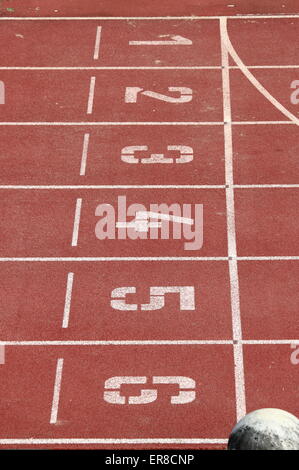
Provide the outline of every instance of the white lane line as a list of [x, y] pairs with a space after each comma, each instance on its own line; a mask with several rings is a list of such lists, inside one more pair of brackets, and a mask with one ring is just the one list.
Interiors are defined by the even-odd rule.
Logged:
[[96, 32], [96, 37], [94, 51], [94, 57], [93, 55], [94, 60], [95, 60], [99, 59], [100, 45], [102, 29], [102, 26], [98, 26]]
[[61, 358], [57, 360], [57, 362], [56, 373], [54, 387], [52, 406], [51, 412], [50, 423], [54, 425], [57, 421], [59, 403], [61, 386], [62, 375], [63, 365], [63, 359]]
[[9, 189], [36, 190], [51, 189], [55, 190], [64, 189], [224, 189], [226, 185], [0, 185], [0, 189]]
[[284, 189], [293, 188], [299, 188], [299, 184], [257, 184], [237, 185], [238, 184], [234, 185], [234, 188], [239, 189], [253, 189], [258, 188], [256, 189], [263, 188], [280, 188]]
[[0, 258], [0, 262], [58, 262], [62, 261], [66, 262], [69, 261], [82, 262], [89, 261], [93, 262], [104, 261], [134, 261], [132, 262], [141, 261], [227, 261], [229, 257], [165, 257], [160, 257], [4, 257]]
[[[15, 190], [55, 190], [78, 189], [87, 189], [85, 190], [94, 189], [225, 189], [226, 185], [0, 185], [0, 190], [14, 189]], [[286, 189], [299, 188], [299, 184], [234, 184], [232, 188], [239, 189]]]
[[134, 16], [108, 17], [62, 17], [0, 17], [0, 21], [66, 21], [64, 20], [71, 21], [82, 20], [87, 21], [104, 20], [141, 20], [139, 21], [148, 20], [163, 20], [167, 21], [176, 20], [218, 20], [224, 18], [232, 19], [236, 20], [243, 19], [282, 19], [299, 18], [299, 14], [285, 14], [281, 14], [271, 15], [264, 14], [258, 15], [250, 14], [210, 16], [198, 16], [194, 15], [190, 16], [169, 16], [171, 15], [163, 16], [144, 16], [138, 17]]
[[4, 126], [8, 125], [15, 126], [153, 126], [166, 125], [173, 126], [177, 125], [184, 126], [188, 126], [192, 125], [199, 126], [222, 126], [223, 122], [212, 121], [206, 122], [157, 122], [145, 122], [140, 121], [136, 122], [91, 122], [86, 121], [82, 122], [49, 122], [43, 121], [45, 122], [0, 122], [0, 126]]
[[[32, 340], [30, 341], [1, 341], [0, 345], [9, 346], [127, 346], [168, 345], [172, 346], [187, 345], [204, 345], [208, 346], [215, 345], [234, 345], [233, 340], [59, 340], [49, 341], [45, 340], [37, 341]], [[295, 339], [276, 339], [254, 340], [243, 340], [240, 342], [244, 345], [282, 345], [295, 344], [299, 343], [299, 338]]]
[[[86, 121], [82, 122], [49, 122], [46, 121], [42, 122], [0, 122], [0, 126], [223, 126], [223, 122], [211, 121], [203, 122], [205, 121], [186, 122], [188, 121], [182, 122], [145, 122], [140, 121], [134, 122], [90, 122]], [[294, 125], [295, 123], [291, 121], [232, 121], [231, 125], [286, 125]]]
[[238, 259], [240, 261], [282, 261], [295, 260], [293, 261], [299, 260], [299, 256], [252, 256], [248, 257], [244, 256], [239, 256]]
[[245, 76], [258, 91], [276, 108], [289, 119], [297, 125], [299, 125], [299, 119], [287, 109], [272, 95], [268, 91], [255, 77], [241, 59], [234, 48], [230, 40], [227, 29], [227, 21], [224, 17], [222, 20], [221, 18], [222, 30], [222, 40], [224, 44], [226, 49], [229, 53], [239, 68]]
[[154, 438], [142, 439], [138, 438], [126, 439], [111, 438], [107, 439], [99, 438], [47, 438], [42, 439], [34, 438], [29, 438], [15, 439], [12, 438], [8, 439], [0, 439], [0, 445], [23, 445], [27, 444], [32, 445], [72, 445], [70, 444], [76, 445], [85, 444], [89, 445], [98, 444], [112, 445], [127, 444], [175, 444], [179, 445], [194, 444], [227, 444], [228, 439], [191, 438]]
[[[101, 66], [63, 67], [40, 66], [30, 67], [15, 67], [11, 66], [7, 67], [1, 67], [0, 65], [0, 70], [63, 70], [109, 70], [220, 70], [222, 66]], [[237, 65], [231, 67], [238, 69]], [[297, 68], [295, 66], [291, 68]]]
[[83, 145], [81, 163], [80, 172], [80, 176], [85, 176], [86, 172], [86, 168], [88, 151], [89, 141], [90, 135], [89, 133], [85, 133], [84, 136]]
[[73, 229], [72, 240], [71, 246], [77, 246], [78, 242], [79, 229], [81, 214], [82, 203], [82, 199], [81, 198], [77, 198], [75, 212]]
[[291, 121], [232, 121], [232, 125], [287, 125], [295, 125], [295, 123]]
[[[1, 257], [0, 262], [99, 262], [130, 261], [135, 262], [139, 261], [143, 262], [150, 261], [200, 261], [229, 261], [228, 256], [218, 257], [166, 257], [160, 256], [162, 257]], [[287, 261], [292, 260], [296, 261], [299, 260], [299, 256], [236, 256], [237, 261]]]
[[93, 109], [94, 95], [95, 90], [96, 76], [95, 78], [94, 76], [90, 78], [90, 84], [88, 100], [87, 110], [87, 114], [92, 114]]
[[63, 318], [62, 328], [67, 328], [69, 324], [70, 310], [71, 306], [72, 292], [73, 287], [74, 273], [70, 272], [71, 273], [68, 273], [66, 290], [65, 301], [64, 309]]
[[12, 341], [2, 342], [0, 343], [6, 346], [105, 346], [114, 345], [118, 346], [157, 345], [228, 345], [232, 345], [234, 341], [230, 340], [143, 340], [76, 340], [62, 341], [57, 340], [55, 341]]
[[[55, 70], [59, 71], [78, 70], [220, 70], [222, 66], [80, 66], [82, 67], [71, 66], [61, 67], [49, 66], [0, 66], [0, 70]], [[247, 68], [250, 69], [295, 69], [299, 68], [299, 65], [248, 65]], [[228, 68], [238, 70], [239, 70], [239, 66], [233, 65]]]
[[244, 371], [241, 322], [240, 303], [239, 284], [237, 260], [236, 235], [233, 178], [233, 145], [232, 140], [231, 107], [230, 85], [229, 58], [224, 40], [225, 24], [226, 20], [220, 19], [220, 26], [221, 42], [222, 72], [223, 102], [224, 122], [227, 122], [224, 126], [225, 160], [225, 168], [226, 192], [227, 226], [228, 245], [229, 267], [231, 298], [232, 321], [233, 331], [233, 339], [237, 342], [234, 346], [235, 378], [236, 402], [236, 408], [237, 422], [246, 414], [245, 382]]

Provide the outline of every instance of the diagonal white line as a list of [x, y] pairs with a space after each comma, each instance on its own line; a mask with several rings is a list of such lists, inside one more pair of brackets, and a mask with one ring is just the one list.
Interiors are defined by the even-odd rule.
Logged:
[[230, 40], [227, 29], [227, 20], [224, 18], [221, 19], [222, 29], [222, 40], [224, 44], [226, 49], [229, 53], [239, 68], [256, 89], [275, 107], [283, 114], [289, 119], [297, 125], [299, 125], [299, 119], [293, 114], [289, 111], [275, 98], [266, 89], [254, 76], [249, 70], [237, 53]]

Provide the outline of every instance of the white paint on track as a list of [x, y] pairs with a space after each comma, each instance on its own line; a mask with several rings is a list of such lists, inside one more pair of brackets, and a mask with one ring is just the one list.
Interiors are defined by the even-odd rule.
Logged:
[[225, 159], [226, 202], [227, 216], [227, 227], [228, 245], [229, 267], [231, 299], [232, 320], [234, 347], [235, 379], [236, 403], [236, 408], [237, 422], [246, 414], [245, 384], [242, 339], [239, 285], [237, 259], [236, 237], [233, 177], [233, 150], [232, 135], [231, 112], [230, 80], [229, 69], [229, 60], [228, 51], [224, 42], [225, 20], [221, 19], [220, 23], [221, 45], [222, 69], [223, 102], [224, 122], [225, 122], [224, 129]]
[[[165, 257], [161, 256], [159, 257], [4, 257], [0, 258], [0, 262], [101, 262], [130, 261], [135, 262], [139, 261], [143, 262], [150, 261], [185, 261], [229, 261], [228, 256], [218, 257]], [[284, 261], [293, 260], [295, 261], [299, 260], [299, 256], [236, 256], [237, 261]]]
[[[160, 122], [156, 121], [152, 122], [145, 122], [140, 121], [134, 122], [105, 122], [101, 121], [95, 122], [90, 122], [86, 121], [80, 122], [53, 122], [46, 121], [42, 122], [0, 122], [0, 126], [69, 126], [223, 126], [224, 122], [215, 121], [211, 121], [203, 122], [205, 121], [183, 122]], [[231, 125], [276, 125], [295, 124], [294, 122], [287, 120], [289, 121], [232, 121]]]
[[101, 261], [130, 261], [134, 262], [139, 261], [227, 261], [229, 257], [166, 257], [160, 256], [162, 257], [4, 257], [0, 258], [0, 262], [51, 262], [80, 261], [78, 262], [92, 261], [96, 262]]
[[230, 345], [234, 344], [232, 340], [68, 340], [61, 340], [47, 341], [41, 340], [43, 341], [1, 341], [0, 344], [7, 346], [109, 346], [113, 345], [118, 346], [142, 346], [153, 345], [151, 346], [160, 345], [172, 345], [176, 346], [179, 345]]
[[93, 110], [94, 96], [95, 91], [96, 77], [95, 78], [94, 76], [90, 78], [90, 84], [88, 100], [87, 110], [87, 114], [92, 114]]
[[[234, 344], [233, 340], [52, 340], [41, 340], [19, 341], [9, 340], [11, 341], [0, 341], [0, 345], [9, 346], [145, 346], [149, 345], [153, 346], [166, 345], [174, 346], [187, 345], [193, 346], [200, 345], [208, 346], [215, 345], [228, 345], [233, 346]], [[260, 340], [243, 340], [239, 343], [246, 345], [280, 345], [299, 344], [299, 339], [262, 339]]]
[[237, 53], [230, 40], [227, 29], [227, 22], [226, 18], [221, 18], [222, 32], [222, 40], [224, 44], [226, 49], [229, 53], [239, 68], [245, 76], [258, 91], [276, 108], [283, 114], [291, 121], [297, 125], [299, 125], [299, 119], [282, 105], [279, 101], [270, 94], [266, 89], [254, 76], [249, 70]]
[[80, 172], [80, 176], [85, 176], [86, 172], [87, 159], [89, 142], [90, 135], [91, 134], [87, 133], [85, 135], [84, 133], [83, 147], [82, 152], [81, 165]]
[[108, 445], [131, 444], [175, 444], [179, 445], [194, 444], [196, 445], [201, 444], [227, 444], [228, 439], [191, 438], [147, 438], [142, 439], [140, 438], [125, 439], [111, 438], [110, 439], [96, 438], [48, 438], [41, 439], [35, 438], [25, 438], [21, 439], [0, 439], [0, 445], [56, 445], [96, 445], [101, 444]]
[[251, 14], [207, 16], [198, 16], [194, 15], [190, 16], [173, 16], [169, 15], [165, 16], [144, 16], [140, 17], [132, 16], [124, 16], [118, 17], [114, 16], [108, 17], [109, 16], [103, 17], [0, 17], [0, 21], [66, 21], [75, 21], [82, 20], [87, 21], [104, 20], [141, 20], [139, 21], [148, 20], [162, 20], [166, 21], [173, 20], [218, 20], [224, 18], [232, 19], [236, 20], [241, 19], [282, 19], [299, 18], [299, 13], [295, 13], [293, 14], [279, 14], [269, 15], [265, 14], [257, 15]]
[[75, 214], [74, 219], [73, 232], [72, 236], [72, 240], [71, 244], [73, 247], [78, 245], [78, 240], [80, 221], [81, 217], [82, 199], [80, 198], [78, 198], [76, 202]]
[[100, 26], [98, 26], [96, 32], [96, 36], [94, 52], [94, 57], [93, 55], [94, 60], [98, 60], [99, 59], [100, 49], [101, 35], [102, 31], [102, 27]]
[[50, 423], [55, 425], [57, 421], [59, 402], [62, 377], [63, 363], [64, 360], [61, 358], [57, 360], [57, 362], [56, 373], [54, 387], [52, 406], [51, 413]]
[[[59, 66], [0, 66], [0, 70], [53, 70], [60, 71], [83, 70], [220, 70], [222, 66], [65, 66], [67, 67]], [[252, 65], [246, 67], [249, 69], [295, 69], [299, 68], [299, 65]], [[236, 66], [229, 66], [229, 69], [239, 69], [239, 67], [235, 65]]]
[[74, 273], [70, 272], [69, 274], [68, 272], [66, 291], [65, 302], [63, 318], [62, 328], [67, 328], [69, 324], [70, 311], [71, 305], [72, 291], [73, 287]]
[[225, 188], [225, 185], [0, 185], [0, 189], [9, 189], [36, 190], [51, 189], [55, 190], [64, 189], [62, 190], [69, 189], [189, 189], [221, 189]]

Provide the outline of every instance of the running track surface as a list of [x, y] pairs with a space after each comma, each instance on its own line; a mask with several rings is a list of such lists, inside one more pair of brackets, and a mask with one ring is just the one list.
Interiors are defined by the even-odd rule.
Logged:
[[[247, 412], [262, 407], [279, 407], [298, 415], [298, 304], [299, 252], [298, 229], [299, 177], [297, 130], [299, 107], [291, 102], [291, 83], [299, 77], [299, 16], [273, 17], [162, 19], [17, 19], [0, 19], [2, 46], [0, 76], [5, 92], [5, 104], [0, 105], [1, 213], [0, 227], [1, 339], [6, 352], [0, 367], [0, 443], [2, 447], [141, 448], [224, 448], [232, 425]], [[95, 209], [101, 202], [116, 205], [118, 196], [126, 196], [128, 203], [204, 204], [204, 244], [199, 251], [186, 251], [181, 240], [98, 240], [95, 236]], [[193, 149], [193, 161], [183, 164], [130, 165], [121, 159], [123, 147], [147, 145], [150, 153], [166, 153], [168, 145], [185, 145]], [[183, 310], [175, 294], [167, 294], [164, 308], [149, 311], [141, 306], [148, 303], [151, 286], [194, 286], [194, 308]], [[166, 94], [172, 86], [192, 89], [191, 102], [175, 104], [144, 96], [135, 103], [124, 102], [125, 88], [138, 87]], [[109, 377], [139, 377], [143, 383], [121, 385], [124, 404], [111, 403], [104, 399]], [[126, 312], [112, 307], [113, 289], [133, 285], [137, 290], [125, 298], [137, 308]], [[188, 377], [181, 387], [195, 397], [188, 403], [175, 403], [172, 398], [179, 395], [178, 383], [154, 384], [158, 377]], [[130, 41], [157, 41], [181, 35], [189, 43], [178, 45], [131, 45]], [[133, 403], [143, 388], [158, 396], [147, 403]]]

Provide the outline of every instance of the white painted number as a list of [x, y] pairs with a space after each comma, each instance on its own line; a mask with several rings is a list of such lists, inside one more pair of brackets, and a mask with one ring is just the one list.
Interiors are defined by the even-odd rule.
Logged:
[[[165, 287], [150, 287], [150, 302], [147, 304], [141, 304], [140, 308], [144, 311], [155, 310], [161, 310], [165, 305], [165, 294], [172, 293], [178, 293], [180, 300], [180, 311], [189, 310], [195, 310], [195, 297], [194, 286], [167, 286]], [[129, 311], [138, 311], [138, 305], [126, 303], [126, 298], [127, 294], [136, 294], [136, 287], [121, 287], [113, 290], [111, 294], [111, 307], [116, 310]]]
[[151, 91], [144, 90], [143, 88], [137, 87], [126, 87], [125, 96], [125, 103], [137, 103], [138, 96], [142, 95], [163, 101], [170, 103], [186, 103], [192, 101], [192, 89], [185, 87], [168, 87], [168, 92], [178, 93], [181, 95], [178, 97], [174, 97], [155, 92]]
[[[196, 383], [192, 378], [180, 376], [156, 376], [152, 377], [152, 384], [177, 384], [179, 387], [179, 394], [177, 395], [171, 396], [171, 404], [185, 404], [194, 401], [196, 397], [195, 386], [196, 388]], [[121, 385], [136, 384], [147, 384], [147, 377], [143, 376], [116, 376], [108, 379], [105, 382], [104, 400], [109, 403], [122, 405], [126, 404], [126, 397], [120, 394]], [[134, 396], [129, 396], [127, 400], [127, 404], [147, 404], [156, 401], [158, 396], [158, 391], [155, 389], [140, 389], [140, 395]]]
[[141, 46], [144, 45], [154, 46], [175, 45], [192, 45], [192, 41], [182, 36], [178, 35], [161, 35], [158, 37], [166, 39], [164, 39], [149, 41], [129, 41], [129, 45]]
[[294, 80], [291, 84], [291, 88], [295, 89], [295, 91], [291, 93], [291, 103], [294, 104], [298, 104], [299, 102], [299, 80]]
[[193, 160], [193, 150], [190, 146], [176, 145], [167, 145], [167, 151], [178, 151], [181, 155], [177, 158], [171, 157], [167, 157], [163, 154], [151, 154], [150, 157], [144, 158], [137, 158], [135, 155], [136, 152], [141, 152], [148, 151], [148, 146], [128, 146], [123, 148], [121, 152], [121, 160], [126, 163], [133, 164], [141, 163], [142, 164], [157, 164], [188, 163]]

